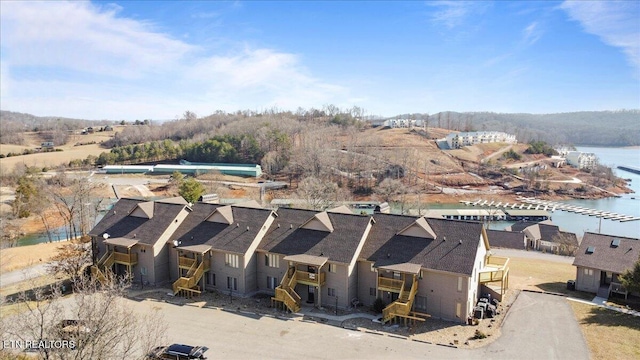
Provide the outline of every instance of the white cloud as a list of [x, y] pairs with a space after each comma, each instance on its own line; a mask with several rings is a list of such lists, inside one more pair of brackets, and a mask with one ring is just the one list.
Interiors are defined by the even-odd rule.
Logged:
[[443, 25], [450, 29], [462, 25], [469, 16], [483, 11], [486, 5], [481, 2], [473, 1], [428, 1], [426, 5], [439, 9], [432, 13], [431, 19], [437, 24]]
[[[230, 111], [276, 106], [287, 109], [316, 106], [326, 103], [337, 103], [348, 96], [348, 90], [341, 86], [327, 83], [309, 73], [297, 55], [274, 50], [246, 47], [238, 51], [222, 54], [207, 53], [205, 47], [180, 40], [160, 31], [155, 24], [121, 17], [120, 8], [113, 6], [96, 6], [86, 2], [2, 2], [1, 6], [2, 92], [1, 96], [3, 109], [49, 115], [70, 116], [102, 119], [169, 118], [188, 110], [204, 115], [219, 109]], [[10, 87], [8, 80], [7, 74], [11, 74]]]
[[640, 2], [636, 1], [565, 1], [560, 7], [565, 10], [571, 19], [579, 22], [587, 33], [593, 34], [599, 37], [604, 43], [622, 50], [631, 64], [640, 75], [640, 28], [639, 24], [640, 14]]
[[537, 42], [540, 38], [542, 34], [542, 32], [538, 23], [539, 22], [533, 22], [527, 26], [523, 31], [523, 40], [526, 45], [532, 45]]

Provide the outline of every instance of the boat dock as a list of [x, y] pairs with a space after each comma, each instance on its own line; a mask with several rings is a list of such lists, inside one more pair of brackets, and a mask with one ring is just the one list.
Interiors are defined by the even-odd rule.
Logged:
[[595, 209], [591, 209], [557, 202], [532, 198], [521, 197], [517, 199], [524, 203], [549, 206], [553, 207], [552, 211], [556, 209], [563, 211], [571, 212], [584, 215], [593, 216], [610, 220], [623, 222], [640, 220], [640, 217], [638, 217], [622, 214], [603, 211]]
[[635, 167], [631, 166], [617, 166], [618, 169], [633, 173], [638, 174], [640, 174], [640, 168]]

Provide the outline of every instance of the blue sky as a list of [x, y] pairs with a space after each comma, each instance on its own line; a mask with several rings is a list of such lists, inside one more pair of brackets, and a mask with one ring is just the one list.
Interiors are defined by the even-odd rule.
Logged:
[[368, 115], [392, 116], [403, 113], [436, 113], [442, 111], [477, 111], [543, 113], [640, 108], [640, 1], [572, 2], [535, 1], [343, 2], [339, 1], [157, 2], [150, 1], [82, 2], [0, 1], [0, 106], [3, 110], [88, 119], [175, 119], [188, 110], [203, 116], [219, 111], [310, 108], [333, 104], [342, 108], [362, 107]]

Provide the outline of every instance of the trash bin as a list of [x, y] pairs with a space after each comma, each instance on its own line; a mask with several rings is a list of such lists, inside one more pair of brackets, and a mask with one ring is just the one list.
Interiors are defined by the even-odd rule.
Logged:
[[568, 280], [567, 283], [567, 290], [575, 291], [575, 280]]

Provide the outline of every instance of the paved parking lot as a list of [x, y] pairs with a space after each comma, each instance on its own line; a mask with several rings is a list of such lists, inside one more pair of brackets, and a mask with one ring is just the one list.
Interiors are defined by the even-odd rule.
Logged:
[[572, 311], [565, 298], [551, 295], [523, 292], [514, 303], [502, 328], [502, 337], [484, 348], [470, 350], [458, 349], [344, 329], [327, 325], [297, 320], [284, 320], [268, 317], [194, 306], [181, 306], [151, 301], [130, 301], [132, 306], [142, 311], [154, 308], [161, 310], [170, 325], [168, 336], [171, 342], [179, 342], [194, 345], [204, 345], [210, 348], [207, 354], [210, 358], [241, 359], [362, 359], [416, 358], [452, 359], [589, 359], [589, 354], [584, 339]]

